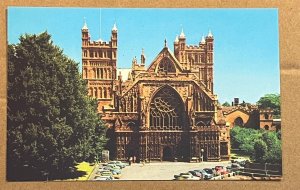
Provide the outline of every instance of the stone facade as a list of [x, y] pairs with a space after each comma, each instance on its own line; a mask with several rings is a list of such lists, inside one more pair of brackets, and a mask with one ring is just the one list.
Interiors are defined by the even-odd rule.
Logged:
[[107, 42], [90, 40], [88, 29], [86, 23], [82, 29], [82, 56], [83, 68], [82, 72], [83, 78], [87, 80], [89, 95], [98, 99], [98, 110], [108, 127], [107, 135], [110, 139], [108, 145], [112, 159], [125, 160], [131, 158], [138, 160], [150, 160], [187, 161], [196, 160], [213, 161], [228, 160], [230, 153], [230, 140], [229, 131], [217, 101], [217, 97], [213, 92], [213, 56], [214, 38], [211, 32], [205, 37], [203, 36], [198, 45], [187, 45], [184, 31], [174, 40], [174, 53], [169, 49], [166, 40], [162, 49], [148, 67], [146, 67], [146, 58], [143, 50], [139, 63], [135, 57], [132, 62], [132, 67], [127, 76], [123, 76], [121, 71], [117, 77], [117, 28], [114, 24], [112, 31], [111, 40]]
[[248, 128], [261, 129], [272, 131], [277, 131], [281, 130], [281, 120], [279, 119], [274, 119], [273, 116], [273, 110], [271, 109], [259, 109], [257, 105], [246, 104], [246, 103], [239, 104], [238, 98], [235, 98], [235, 100], [233, 104], [232, 102], [232, 106], [226, 107], [222, 107], [222, 115], [225, 117], [226, 125], [232, 128], [235, 126], [239, 126]]

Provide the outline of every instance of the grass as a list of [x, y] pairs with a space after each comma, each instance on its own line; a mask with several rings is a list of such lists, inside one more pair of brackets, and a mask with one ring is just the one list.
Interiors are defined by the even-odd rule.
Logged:
[[96, 165], [92, 165], [91, 167], [90, 163], [86, 162], [83, 162], [79, 163], [75, 166], [77, 170], [78, 171], [80, 172], [84, 172], [87, 173], [83, 176], [73, 179], [71, 180], [82, 181], [88, 180], [89, 175], [91, 174], [95, 166]]

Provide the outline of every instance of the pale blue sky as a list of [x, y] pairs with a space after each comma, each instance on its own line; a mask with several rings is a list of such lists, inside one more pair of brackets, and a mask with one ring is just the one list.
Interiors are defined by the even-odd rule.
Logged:
[[8, 12], [8, 43], [17, 43], [20, 35], [26, 33], [40, 33], [46, 30], [50, 33], [55, 44], [61, 47], [66, 55], [78, 62], [81, 70], [81, 30], [85, 16], [92, 40], [97, 40], [100, 36], [100, 22], [101, 22], [101, 38], [105, 41], [109, 41], [112, 27], [116, 21], [118, 29], [118, 67], [125, 68], [130, 68], [134, 56], [140, 57], [141, 49], [145, 48], [146, 60], [146, 65], [149, 65], [164, 46], [164, 39], [166, 38], [170, 49], [173, 50], [173, 43], [176, 35], [180, 34], [182, 25], [188, 44], [199, 44], [202, 34], [207, 35], [210, 28], [215, 38], [214, 61], [214, 87], [221, 103], [225, 101], [231, 102], [235, 96], [247, 102], [255, 103], [262, 95], [269, 93], [279, 93], [280, 89], [279, 67], [278, 14], [278, 9], [102, 9], [100, 21], [100, 8], [37, 8], [9, 7]]

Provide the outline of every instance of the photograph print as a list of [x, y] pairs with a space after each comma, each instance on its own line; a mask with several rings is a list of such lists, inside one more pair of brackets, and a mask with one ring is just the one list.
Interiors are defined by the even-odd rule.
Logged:
[[8, 66], [7, 99], [7, 162], [6, 181], [80, 181], [125, 180], [196, 180], [200, 182], [206, 180], [282, 180], [282, 170], [279, 43], [278, 10], [274, 8], [254, 9], [207, 9], [115, 8], [77, 8], [7, 7], [7, 62]]

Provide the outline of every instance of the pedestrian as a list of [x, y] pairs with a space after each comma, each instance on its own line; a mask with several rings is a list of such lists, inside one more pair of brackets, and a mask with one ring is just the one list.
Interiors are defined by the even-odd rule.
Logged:
[[129, 161], [129, 166], [131, 166], [131, 162], [132, 158], [130, 156]]

